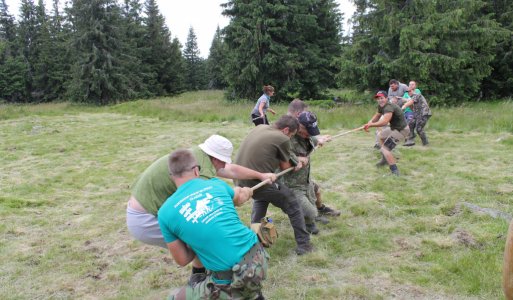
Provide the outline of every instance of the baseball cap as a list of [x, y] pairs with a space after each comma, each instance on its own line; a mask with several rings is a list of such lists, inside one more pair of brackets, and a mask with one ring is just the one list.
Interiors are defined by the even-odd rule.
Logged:
[[378, 91], [374, 97], [375, 98], [377, 98], [383, 96], [383, 97], [387, 97], [387, 92], [386, 92], [382, 90], [381, 90], [379, 91]]
[[319, 129], [317, 125], [317, 119], [316, 115], [312, 112], [308, 111], [304, 111], [299, 115], [298, 119], [300, 124], [302, 124], [307, 130], [310, 135], [313, 136], [319, 135], [320, 133]]
[[226, 138], [219, 135], [213, 135], [206, 139], [204, 143], [200, 144], [199, 146], [205, 153], [222, 161], [227, 163], [231, 163], [231, 157], [233, 150], [233, 146], [231, 142]]

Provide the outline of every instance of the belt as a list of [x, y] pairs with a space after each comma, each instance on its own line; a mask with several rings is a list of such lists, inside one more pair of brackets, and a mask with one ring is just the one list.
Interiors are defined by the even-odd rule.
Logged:
[[217, 280], [232, 280], [233, 274], [234, 272], [238, 271], [238, 270], [242, 265], [250, 263], [257, 252], [262, 249], [262, 246], [260, 242], [256, 242], [252, 247], [243, 257], [231, 270], [219, 271], [213, 271], [212, 274], [213, 278]]

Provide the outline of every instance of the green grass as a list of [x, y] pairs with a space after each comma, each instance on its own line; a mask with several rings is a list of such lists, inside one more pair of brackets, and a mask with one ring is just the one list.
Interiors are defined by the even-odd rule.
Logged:
[[[431, 147], [398, 147], [395, 151], [402, 176], [398, 178], [386, 176], [389, 170], [374, 168], [379, 154], [373, 149], [374, 133], [356, 132], [336, 139], [313, 154], [313, 175], [322, 188], [324, 202], [341, 210], [343, 215], [326, 225], [319, 225], [321, 232], [312, 239], [316, 249], [314, 253], [298, 258], [292, 251], [295, 245], [289, 222], [281, 211], [273, 207], [269, 209], [280, 233], [278, 243], [269, 251], [271, 255], [269, 277], [264, 286], [264, 294], [271, 299], [502, 299], [501, 284], [502, 257], [508, 223], [503, 220], [473, 213], [459, 204], [466, 202], [512, 214], [513, 180], [511, 165], [513, 158], [513, 125], [510, 120], [513, 101], [474, 104], [453, 108], [435, 108], [427, 129]], [[34, 105], [0, 105], [0, 253], [0, 299], [50, 298], [153, 299], [164, 298], [175, 287], [185, 284], [190, 269], [177, 267], [167, 252], [132, 240], [125, 226], [125, 209], [132, 182], [153, 160], [174, 149], [198, 144], [211, 134], [220, 134], [230, 138], [236, 148], [252, 127], [249, 117], [253, 102], [230, 103], [224, 100], [221, 91], [186, 93], [178, 97], [136, 101], [102, 108], [63, 103]], [[359, 126], [370, 118], [376, 108], [369, 102], [346, 101], [343, 105], [332, 107], [312, 106], [319, 117], [322, 132], [333, 135]], [[238, 210], [243, 221], [248, 223], [251, 209], [248, 204]], [[286, 105], [272, 105], [279, 115], [286, 112]], [[467, 240], [458, 237], [458, 233], [466, 233]], [[270, 116], [272, 122], [279, 116]]]

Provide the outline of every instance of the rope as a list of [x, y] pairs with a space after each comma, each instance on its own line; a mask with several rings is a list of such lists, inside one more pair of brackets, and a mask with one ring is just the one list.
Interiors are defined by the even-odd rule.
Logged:
[[363, 126], [356, 128], [342, 133], [334, 135], [333, 137], [332, 135], [332, 139], [338, 137], [354, 132], [361, 130], [365, 127]]
[[[256, 185], [251, 188], [252, 190], [253, 191], [254, 191], [259, 188], [266, 184], [270, 183], [270, 179], [267, 179], [263, 181]], [[290, 167], [290, 168], [284, 170], [276, 174], [277, 177], [279, 177], [294, 169], [294, 167]]]

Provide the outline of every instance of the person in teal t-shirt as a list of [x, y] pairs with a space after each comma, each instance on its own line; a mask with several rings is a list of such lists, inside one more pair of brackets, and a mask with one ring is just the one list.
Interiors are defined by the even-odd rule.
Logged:
[[261, 283], [266, 277], [268, 257], [254, 232], [242, 223], [235, 208], [250, 199], [253, 193], [251, 189], [238, 187], [234, 190], [227, 183], [215, 178], [207, 180], [200, 178], [200, 171], [193, 153], [188, 150], [177, 150], [170, 155], [169, 162], [169, 171], [178, 188], [174, 194], [168, 198], [158, 212], [158, 221], [165, 241], [175, 261], [180, 265], [185, 266], [197, 256], [207, 270], [211, 271], [210, 275], [204, 280], [193, 285], [188, 285], [173, 292], [171, 298], [181, 299], [182, 295], [187, 295], [187, 299], [208, 299], [212, 293], [225, 293], [231, 297], [239, 299], [254, 299], [261, 296]]

